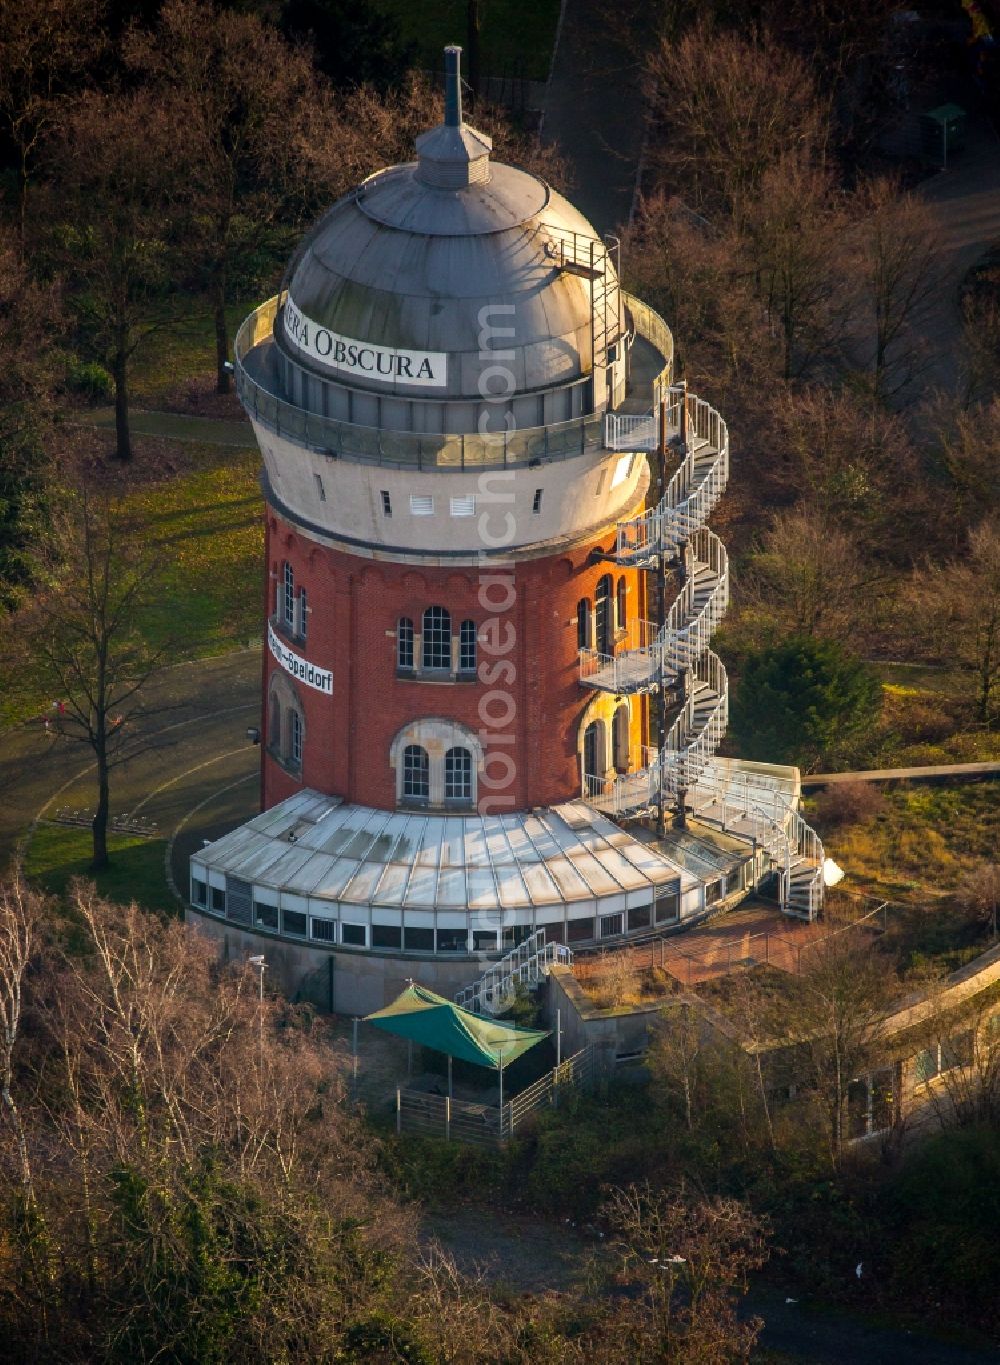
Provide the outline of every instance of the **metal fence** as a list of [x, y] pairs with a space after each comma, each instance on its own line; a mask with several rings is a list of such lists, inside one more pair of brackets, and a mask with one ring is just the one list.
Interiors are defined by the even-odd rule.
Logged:
[[509, 1139], [533, 1112], [541, 1108], [558, 1106], [560, 1093], [589, 1085], [594, 1078], [595, 1066], [594, 1049], [590, 1045], [557, 1066], [533, 1084], [502, 1105], [489, 1105], [398, 1087], [396, 1094], [396, 1127], [398, 1135], [407, 1132], [481, 1146], [497, 1146]]

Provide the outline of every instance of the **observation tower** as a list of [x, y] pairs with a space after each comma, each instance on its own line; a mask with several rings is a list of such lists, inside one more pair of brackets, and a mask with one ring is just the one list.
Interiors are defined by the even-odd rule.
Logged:
[[260, 815], [192, 857], [190, 913], [234, 954], [264, 949], [287, 989], [313, 992], [337, 1011], [366, 1012], [393, 998], [409, 976], [481, 1008], [496, 1007], [515, 979], [534, 980], [552, 958], [675, 929], [770, 879], [785, 911], [810, 918], [820, 910], [823, 850], [798, 813], [798, 771], [717, 758], [729, 706], [725, 669], [708, 644], [729, 600], [726, 550], [706, 523], [726, 485], [730, 447], [723, 419], [672, 381], [672, 334], [657, 313], [619, 287], [619, 243], [602, 238], [571, 204], [537, 176], [493, 160], [490, 139], [463, 122], [458, 48], [447, 48], [445, 122], [416, 138], [416, 160], [374, 174], [331, 207], [295, 252], [279, 293], [249, 316], [234, 343], [237, 386], [262, 451], [266, 527]]

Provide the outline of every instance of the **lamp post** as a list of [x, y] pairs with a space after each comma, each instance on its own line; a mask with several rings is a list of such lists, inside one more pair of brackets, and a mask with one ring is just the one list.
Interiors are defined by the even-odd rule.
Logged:
[[267, 965], [263, 955], [255, 955], [248, 958], [248, 964], [259, 972], [259, 1041], [261, 1062], [263, 1057], [264, 1035], [263, 1010], [263, 993], [264, 975]]

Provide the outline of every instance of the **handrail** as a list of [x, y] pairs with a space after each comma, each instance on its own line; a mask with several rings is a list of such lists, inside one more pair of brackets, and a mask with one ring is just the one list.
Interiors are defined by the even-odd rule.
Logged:
[[508, 468], [571, 458], [604, 448], [604, 415], [598, 411], [562, 422], [507, 431], [440, 434], [397, 431], [365, 426], [307, 411], [268, 388], [246, 363], [253, 350], [272, 340], [284, 297], [281, 293], [264, 302], [242, 322], [234, 343], [234, 363], [237, 391], [250, 416], [276, 434], [333, 457], [380, 465], [424, 470], [499, 467]]
[[[728, 484], [729, 434], [721, 415], [699, 397], [658, 386], [654, 386], [653, 412], [625, 417], [607, 416], [606, 438], [610, 448], [659, 450], [661, 437], [679, 448], [681, 459], [657, 506], [617, 524], [615, 558], [619, 564], [653, 570], [665, 559], [685, 566], [684, 582], [653, 645], [624, 641], [612, 657], [595, 661], [589, 651], [580, 651], [580, 678], [587, 685], [615, 691], [648, 691], [683, 683], [683, 701], [667, 735], [663, 750], [638, 770], [611, 780], [583, 773], [583, 797], [619, 819], [644, 814], [665, 803], [697, 809], [699, 803], [712, 806], [727, 828], [766, 852], [780, 879], [780, 901], [786, 912], [813, 919], [822, 905], [824, 852], [818, 836], [776, 788], [761, 784], [735, 808], [711, 764], [727, 728], [729, 690], [725, 667], [708, 645], [729, 604], [729, 568], [726, 548], [706, 523]], [[620, 685], [627, 678], [642, 680], [630, 688]]]

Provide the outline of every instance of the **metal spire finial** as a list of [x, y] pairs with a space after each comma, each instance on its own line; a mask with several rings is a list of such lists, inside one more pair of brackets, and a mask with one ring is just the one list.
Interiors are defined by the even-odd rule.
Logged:
[[460, 62], [462, 47], [454, 45], [449, 45], [444, 48], [445, 58], [445, 111], [444, 120], [445, 126], [460, 128], [462, 124], [462, 104]]

